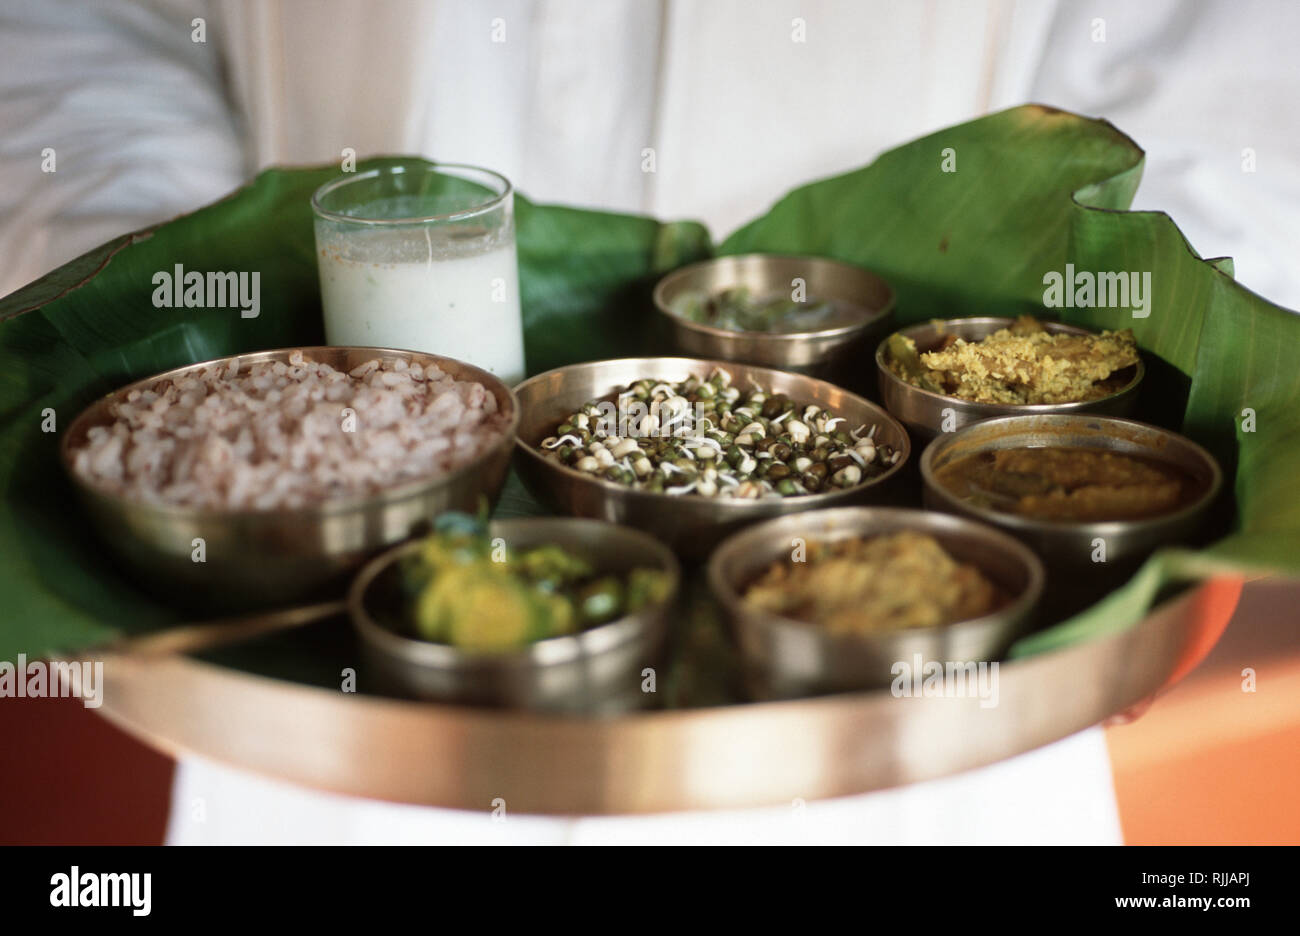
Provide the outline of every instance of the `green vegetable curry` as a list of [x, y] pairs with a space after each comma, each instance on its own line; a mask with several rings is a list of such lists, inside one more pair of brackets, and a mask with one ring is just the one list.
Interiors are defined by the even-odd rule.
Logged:
[[402, 565], [402, 580], [407, 599], [407, 623], [418, 637], [468, 650], [497, 651], [518, 648], [539, 640], [580, 632], [664, 601], [672, 587], [668, 575], [656, 569], [638, 568], [622, 573], [599, 573], [589, 561], [558, 546], [548, 545], [515, 552], [502, 539], [493, 540], [482, 530], [459, 529], [435, 532]]

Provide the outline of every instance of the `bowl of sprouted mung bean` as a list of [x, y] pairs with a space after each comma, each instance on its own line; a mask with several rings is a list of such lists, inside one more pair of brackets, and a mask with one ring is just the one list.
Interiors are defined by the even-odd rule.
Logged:
[[647, 530], [690, 556], [700, 556], [730, 531], [749, 522], [805, 509], [879, 501], [881, 484], [896, 476], [911, 449], [903, 427], [870, 401], [816, 378], [754, 366], [679, 358], [639, 358], [574, 365], [537, 376], [516, 387], [523, 413], [519, 440], [521, 475], [535, 495], [563, 512], [625, 523]]

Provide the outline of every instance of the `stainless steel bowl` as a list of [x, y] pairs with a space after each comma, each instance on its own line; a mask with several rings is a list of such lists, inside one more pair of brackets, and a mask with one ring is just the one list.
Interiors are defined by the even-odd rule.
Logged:
[[373, 559], [360, 573], [349, 591], [348, 608], [369, 664], [384, 687], [404, 696], [446, 702], [543, 710], [606, 714], [651, 705], [656, 695], [643, 690], [647, 670], [661, 667], [669, 611], [675, 603], [680, 576], [678, 564], [671, 551], [647, 534], [598, 521], [567, 518], [500, 520], [490, 524], [490, 536], [504, 539], [508, 551], [555, 544], [585, 557], [602, 572], [617, 573], [639, 567], [661, 570], [671, 578], [671, 593], [665, 602], [577, 634], [543, 640], [521, 650], [501, 653], [474, 653], [404, 635], [396, 627], [400, 612], [396, 575], [400, 558], [420, 548], [419, 540], [401, 545]]
[[[1023, 544], [991, 527], [954, 516], [909, 509], [843, 508], [792, 515], [757, 525], [728, 539], [714, 552], [707, 569], [709, 587], [723, 608], [743, 658], [751, 691], [761, 697], [790, 698], [809, 694], [885, 687], [894, 680], [898, 662], [912, 667], [918, 654], [924, 662], [964, 664], [997, 661], [1016, 638], [1027, 630], [1043, 590], [1045, 574], [1041, 562]], [[790, 557], [794, 539], [825, 542], [872, 536], [907, 529], [932, 535], [954, 559], [975, 564], [1012, 597], [1010, 603], [988, 615], [937, 628], [901, 630], [877, 635], [831, 635], [819, 626], [749, 608], [742, 599], [744, 589], [771, 563]]]
[[[910, 442], [904, 428], [875, 404], [826, 382], [806, 376], [749, 365], [681, 358], [635, 358], [578, 364], [549, 371], [521, 383], [514, 389], [523, 412], [517, 442], [520, 457], [516, 465], [531, 492], [563, 513], [612, 521], [645, 530], [666, 542], [686, 558], [703, 558], [716, 543], [740, 526], [774, 516], [822, 507], [881, 501], [889, 495], [885, 483], [897, 477], [910, 456]], [[881, 476], [853, 488], [778, 499], [740, 500], [693, 496], [673, 496], [636, 490], [577, 471], [543, 455], [538, 446], [564, 419], [589, 400], [609, 397], [641, 377], [679, 381], [691, 373], [706, 378], [718, 367], [730, 372], [735, 386], [749, 386], [753, 380], [770, 392], [783, 393], [800, 405], [815, 403], [846, 418], [851, 424], [877, 425], [876, 438], [903, 453], [897, 462]]]
[[[500, 441], [471, 463], [449, 474], [408, 482], [373, 496], [341, 498], [299, 509], [251, 510], [203, 509], [145, 503], [94, 487], [72, 470], [72, 450], [84, 443], [89, 428], [113, 422], [108, 407], [135, 389], [143, 389], [162, 379], [178, 379], [218, 362], [206, 362], [178, 368], [123, 387], [86, 408], [66, 430], [61, 441], [61, 460], [103, 541], [134, 576], [149, 589], [188, 604], [208, 607], [241, 608], [290, 603], [335, 586], [340, 592], [352, 572], [377, 552], [417, 533], [435, 516], [449, 510], [477, 511], [484, 500], [493, 505], [503, 485], [519, 420], [520, 406], [510, 389], [491, 373], [450, 358], [400, 350], [351, 347], [312, 347], [259, 352], [237, 356], [245, 364], [286, 360], [293, 349], [344, 372], [375, 358], [436, 365], [458, 379], [478, 381], [492, 392], [509, 421]], [[204, 540], [205, 562], [192, 561], [197, 539]]]
[[[1181, 541], [1194, 534], [1222, 486], [1222, 470], [1212, 455], [1193, 441], [1168, 430], [1127, 419], [1090, 415], [1048, 415], [995, 418], [937, 438], [927, 446], [920, 460], [925, 506], [991, 523], [1018, 537], [1036, 551], [1052, 569], [1099, 573], [1142, 560], [1160, 545]], [[985, 451], [1033, 446], [1060, 446], [1097, 449], [1150, 458], [1167, 463], [1187, 473], [1205, 489], [1196, 501], [1175, 512], [1147, 519], [1104, 522], [1075, 522], [1035, 519], [972, 504], [937, 483], [935, 472], [955, 459]], [[1105, 541], [1105, 564], [1093, 561], [1097, 540]]]
[[[888, 335], [875, 350], [881, 398], [887, 410], [901, 421], [921, 439], [927, 440], [941, 433], [954, 432], [980, 420], [1003, 416], [1060, 413], [1096, 413], [1121, 416], [1131, 413], [1137, 401], [1138, 387], [1146, 372], [1141, 359], [1135, 366], [1125, 369], [1128, 379], [1117, 392], [1096, 400], [1058, 404], [1004, 404], [978, 403], [921, 389], [899, 378], [889, 368]], [[932, 350], [950, 334], [972, 343], [1014, 323], [1013, 318], [983, 317], [929, 322], [902, 329], [898, 333], [914, 340], [919, 353]], [[1057, 322], [1043, 321], [1048, 332], [1081, 335], [1096, 334], [1087, 330]]]
[[[888, 330], [895, 297], [891, 288], [882, 278], [862, 268], [819, 257], [767, 254], [750, 254], [720, 257], [686, 266], [663, 277], [653, 291], [654, 304], [670, 323], [676, 345], [683, 352], [697, 357], [746, 363], [805, 373], [835, 382], [851, 382], [862, 369], [862, 362], [874, 341]], [[779, 334], [734, 331], [691, 322], [673, 311], [675, 300], [687, 291], [709, 293], [744, 286], [759, 295], [790, 291], [795, 278], [804, 280], [808, 297], [831, 301], [855, 313], [842, 325], [818, 331]]]

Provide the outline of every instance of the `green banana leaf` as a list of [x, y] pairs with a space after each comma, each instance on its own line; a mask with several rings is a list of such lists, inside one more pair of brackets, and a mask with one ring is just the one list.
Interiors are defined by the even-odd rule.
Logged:
[[[1300, 319], [1233, 283], [1229, 261], [1201, 261], [1163, 213], [1127, 213], [1144, 163], [1141, 149], [1108, 123], [1037, 106], [1024, 106], [945, 130], [884, 154], [868, 167], [797, 189], [716, 247], [718, 252], [776, 251], [825, 255], [872, 268], [895, 284], [900, 324], [940, 316], [1042, 312], [1044, 273], [1066, 269], [1152, 272], [1150, 317], [1135, 320], [1126, 309], [1062, 309], [1062, 318], [1095, 327], [1132, 327], [1153, 365], [1143, 392], [1143, 417], [1186, 432], [1217, 452], [1233, 480], [1222, 539], [1202, 551], [1166, 550], [1093, 608], [1028, 637], [1012, 650], [1019, 655], [1045, 651], [1134, 625], [1170, 583], [1225, 571], [1295, 568], [1300, 546], [1300, 374], [1282, 359], [1284, 345], [1300, 343]], [[151, 230], [118, 238], [0, 301], [0, 555], [0, 660], [72, 650], [174, 623], [179, 616], [121, 577], [86, 523], [57, 464], [57, 433], [88, 401], [124, 383], [181, 364], [247, 351], [322, 341], [309, 196], [336, 168], [270, 169], [229, 198]], [[651, 313], [649, 290], [662, 273], [715, 252], [708, 233], [700, 224], [536, 204], [518, 197], [517, 218], [522, 298], [529, 372], [583, 360], [667, 350]], [[155, 309], [152, 274], [179, 264], [188, 270], [255, 270], [261, 273], [261, 315], [251, 320], [225, 309]], [[329, 636], [307, 634], [277, 638], [218, 659], [259, 672], [328, 683], [338, 668], [310, 663], [334, 658]], [[534, 514], [543, 511], [512, 477], [497, 513]], [[725, 654], [704, 623], [688, 641], [703, 656]]]

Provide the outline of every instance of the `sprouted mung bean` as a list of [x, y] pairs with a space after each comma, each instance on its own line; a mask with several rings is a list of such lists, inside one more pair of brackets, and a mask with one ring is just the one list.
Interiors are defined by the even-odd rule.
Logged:
[[739, 499], [790, 497], [851, 488], [886, 473], [901, 457], [901, 451], [876, 439], [877, 425], [850, 425], [846, 419], [815, 404], [800, 405], [782, 393], [770, 393], [756, 384], [746, 392], [732, 385], [730, 373], [718, 368], [706, 380], [694, 375], [675, 382], [644, 378], [624, 388], [615, 400], [593, 399], [555, 426], [554, 434], [542, 440], [541, 451], [549, 458], [598, 479], [656, 493]]

